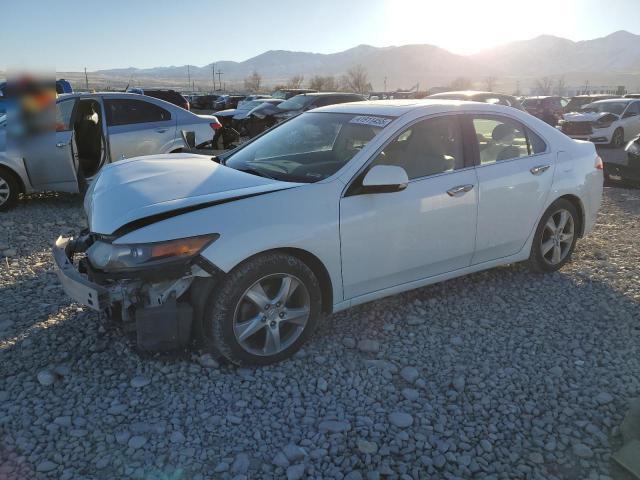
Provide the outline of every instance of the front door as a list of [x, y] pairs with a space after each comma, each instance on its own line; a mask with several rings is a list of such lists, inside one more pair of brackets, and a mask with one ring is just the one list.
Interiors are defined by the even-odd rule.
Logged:
[[519, 122], [510, 118], [497, 115], [469, 115], [476, 135], [470, 136], [475, 140], [478, 160], [476, 169], [479, 185], [478, 224], [475, 254], [473, 258], [473, 265], [513, 255], [521, 250], [532, 233], [543, 211], [548, 193], [552, 183], [555, 165], [555, 155], [538, 135], [526, 128]]
[[469, 266], [474, 250], [477, 208], [477, 182], [475, 170], [465, 164], [460, 123], [456, 115], [429, 118], [413, 124], [388, 143], [373, 161], [371, 165], [382, 164], [402, 166], [406, 171], [410, 181], [405, 190], [392, 193], [363, 194], [358, 192], [358, 178], [346, 192], [340, 203], [340, 225], [343, 283], [346, 300], [351, 298], [452, 271]]
[[173, 118], [170, 111], [147, 100], [126, 98], [105, 98], [104, 103], [107, 120], [110, 156], [112, 162], [125, 158], [162, 153], [167, 153], [167, 149], [174, 143], [176, 136], [176, 128], [177, 120]]
[[56, 106], [55, 133], [38, 135], [30, 138], [23, 148], [23, 156], [29, 179], [34, 188], [38, 190], [51, 190], [73, 192], [78, 191], [76, 162], [74, 156], [72, 115], [77, 100], [72, 98], [57, 102]]

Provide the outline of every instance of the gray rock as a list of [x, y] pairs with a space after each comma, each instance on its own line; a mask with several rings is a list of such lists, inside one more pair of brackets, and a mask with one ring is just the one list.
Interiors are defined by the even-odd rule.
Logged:
[[410, 383], [414, 383], [419, 377], [419, 373], [417, 369], [415, 367], [407, 366], [400, 370], [400, 374], [402, 378], [406, 381]]
[[372, 353], [377, 353], [380, 348], [379, 342], [375, 340], [363, 339], [358, 342], [358, 349], [363, 352]]
[[402, 395], [409, 401], [416, 401], [419, 399], [420, 395], [418, 391], [418, 390], [413, 389], [409, 388], [404, 388], [402, 391]]
[[245, 453], [240, 453], [236, 455], [231, 468], [232, 473], [239, 474], [245, 474], [249, 471], [250, 461], [249, 456]]
[[38, 371], [37, 378], [38, 382], [42, 385], [45, 386], [49, 386], [53, 384], [55, 382], [56, 378], [54, 374], [51, 371], [47, 370], [43, 370], [39, 372]]
[[462, 346], [464, 343], [463, 338], [459, 336], [455, 336], [451, 338], [451, 344], [455, 346]]
[[573, 453], [577, 456], [581, 458], [585, 458], [585, 459], [593, 457], [593, 452], [590, 447], [587, 446], [581, 443], [578, 443], [573, 445]]
[[146, 386], [150, 384], [151, 382], [152, 381], [148, 378], [143, 376], [135, 376], [135, 377], [131, 379], [130, 384], [133, 388], [141, 388]]
[[278, 452], [272, 461], [273, 464], [282, 468], [285, 469], [290, 465], [290, 463], [287, 458], [282, 452]]
[[319, 429], [321, 432], [338, 433], [349, 431], [351, 427], [350, 423], [346, 421], [332, 420], [325, 420], [319, 423]]
[[221, 473], [226, 472], [228, 471], [230, 466], [229, 465], [227, 462], [223, 461], [222, 461], [218, 463], [214, 470], [214, 473]]
[[409, 414], [404, 412], [400, 412], [396, 411], [389, 414], [388, 418], [390, 423], [395, 426], [399, 428], [407, 428], [413, 424], [413, 417]]
[[138, 449], [145, 445], [147, 441], [146, 437], [139, 435], [135, 435], [137, 436], [132, 436], [128, 441], [128, 446], [133, 449]]
[[219, 368], [219, 364], [217, 360], [213, 358], [212, 354], [206, 353], [204, 354], [199, 356], [198, 358], [198, 362], [202, 367], [207, 368], [212, 368], [214, 369]]
[[283, 450], [284, 454], [290, 463], [295, 463], [303, 459], [307, 456], [307, 452], [302, 448], [294, 444], [288, 444]]
[[371, 442], [361, 438], [356, 441], [359, 451], [365, 454], [369, 454], [373, 455], [377, 453], [378, 449], [378, 445], [374, 442]]
[[325, 379], [321, 377], [317, 379], [317, 388], [322, 392], [326, 392], [328, 388], [328, 385]]
[[457, 376], [453, 379], [452, 384], [456, 391], [460, 393], [464, 392], [466, 382], [464, 376], [460, 375], [461, 376]]
[[356, 346], [356, 342], [354, 338], [350, 337], [345, 337], [342, 339], [342, 343], [345, 347], [350, 348], [355, 348]]
[[607, 404], [613, 401], [613, 396], [610, 394], [606, 392], [600, 392], [595, 398], [595, 399], [598, 404], [603, 405]]
[[305, 466], [302, 464], [298, 464], [296, 465], [292, 465], [287, 468], [286, 471], [287, 480], [298, 480], [304, 477], [305, 470]]
[[407, 317], [406, 323], [410, 326], [416, 326], [424, 324], [426, 321], [425, 319], [414, 315], [410, 315], [412, 316]]
[[173, 443], [183, 443], [186, 439], [184, 435], [179, 431], [174, 431], [170, 436], [170, 441]]
[[49, 460], [44, 460], [37, 464], [36, 469], [39, 472], [45, 473], [50, 472], [58, 468], [57, 464]]
[[441, 469], [444, 467], [447, 462], [447, 461], [444, 455], [440, 454], [437, 454], [433, 459], [433, 464], [436, 468]]

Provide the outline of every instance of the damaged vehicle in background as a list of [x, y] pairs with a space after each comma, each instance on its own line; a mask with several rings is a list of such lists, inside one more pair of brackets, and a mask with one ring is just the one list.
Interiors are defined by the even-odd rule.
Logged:
[[0, 183], [6, 191], [0, 196], [0, 210], [8, 209], [16, 203], [19, 194], [46, 190], [77, 193], [84, 191], [87, 182], [105, 165], [126, 158], [162, 153], [178, 152], [185, 147], [182, 132], [192, 132], [195, 146], [203, 147], [211, 143], [215, 133], [221, 126], [215, 116], [194, 114], [167, 102], [155, 98], [129, 93], [105, 93], [90, 94], [64, 94], [57, 99], [51, 120], [55, 122], [47, 133], [31, 137], [21, 142], [19, 138], [13, 139], [3, 128], [0, 138]]
[[508, 106], [524, 111], [524, 109], [516, 97], [509, 95], [492, 92], [473, 91], [456, 91], [444, 92], [431, 95], [425, 98], [432, 99], [441, 99], [471, 101]]
[[597, 101], [619, 98], [621, 97], [617, 95], [603, 94], [585, 94], [581, 95], [577, 95], [570, 98], [569, 102], [565, 105], [564, 110], [565, 113], [580, 111], [581, 108], [587, 104], [596, 102]]
[[239, 141], [241, 136], [247, 136], [246, 128], [250, 122], [249, 115], [258, 107], [265, 104], [275, 106], [284, 101], [280, 99], [268, 98], [240, 102], [237, 108], [217, 111], [216, 116], [222, 125], [221, 129], [217, 131], [213, 141], [214, 149], [218, 147], [220, 138], [222, 139], [224, 149], [230, 148], [234, 143]]
[[604, 161], [604, 172], [605, 184], [624, 186], [635, 188], [640, 188], [640, 136], [630, 141], [625, 148], [625, 152], [627, 157], [626, 164], [608, 162]]
[[592, 230], [602, 198], [602, 163], [592, 143], [576, 142], [536, 118], [512, 108], [488, 104], [441, 101], [395, 101], [343, 103], [303, 113], [220, 157], [177, 154], [131, 159], [104, 167], [87, 192], [84, 205], [89, 227], [76, 238], [58, 238], [52, 250], [64, 290], [78, 302], [119, 319], [144, 350], [185, 347], [194, 340], [238, 365], [269, 364], [292, 356], [313, 333], [324, 315], [414, 288], [504, 264], [526, 261], [535, 272], [554, 272], [568, 262], [578, 239]]
[[565, 113], [558, 125], [562, 132], [574, 139], [587, 140], [597, 144], [608, 145], [617, 149], [624, 145], [625, 140], [629, 140], [640, 133], [640, 100], [617, 98], [615, 99], [603, 100], [584, 105], [579, 112]]

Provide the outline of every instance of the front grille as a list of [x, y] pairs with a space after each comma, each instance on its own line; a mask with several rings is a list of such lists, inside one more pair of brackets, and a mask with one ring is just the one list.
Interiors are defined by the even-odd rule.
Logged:
[[565, 121], [562, 125], [562, 132], [568, 135], [592, 135], [592, 127], [590, 122], [575, 122]]

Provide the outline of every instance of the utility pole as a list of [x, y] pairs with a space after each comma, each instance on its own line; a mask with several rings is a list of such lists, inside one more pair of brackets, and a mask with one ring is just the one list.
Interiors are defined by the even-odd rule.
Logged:
[[386, 94], [387, 90], [387, 76], [385, 76], [384, 79], [384, 91]]
[[89, 89], [88, 80], [87, 71], [86, 67], [84, 67], [85, 79], [86, 90], [88, 91]]
[[215, 63], [212, 63], [212, 75], [213, 91], [215, 91]]
[[191, 84], [190, 71], [190, 66], [188, 65], [187, 64], [188, 81], [187, 88], [189, 88]]
[[217, 71], [218, 79], [218, 83], [221, 90], [222, 90], [223, 86], [222, 84], [221, 77], [224, 73], [219, 70]]

